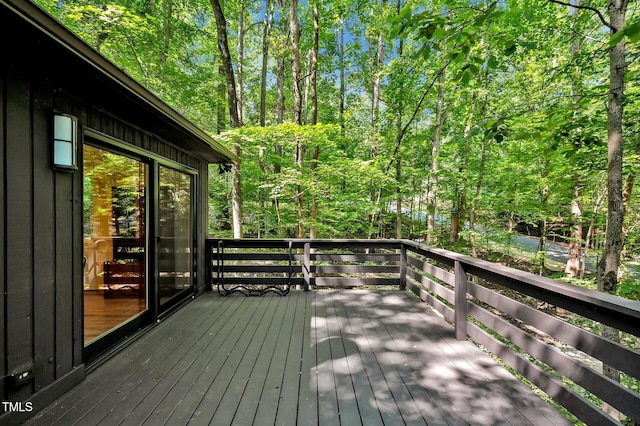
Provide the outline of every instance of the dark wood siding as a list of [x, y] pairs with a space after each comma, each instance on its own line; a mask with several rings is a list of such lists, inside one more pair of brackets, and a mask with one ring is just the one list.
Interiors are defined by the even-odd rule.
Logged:
[[17, 68], [3, 68], [0, 89], [0, 118], [3, 130], [0, 179], [6, 179], [6, 190], [3, 194], [0, 211], [0, 233], [6, 232], [5, 244], [0, 247], [0, 255], [4, 260], [0, 266], [1, 289], [0, 296], [0, 315], [5, 325], [0, 331], [0, 362], [2, 377], [33, 365], [34, 381], [17, 389], [7, 385], [3, 398], [24, 399], [60, 378], [82, 363], [82, 280], [82, 173], [55, 172], [51, 167], [50, 141], [52, 113], [58, 111], [76, 115], [80, 125], [200, 171], [196, 180], [197, 196], [205, 198], [196, 202], [198, 217], [196, 224], [198, 267], [196, 276], [199, 289], [204, 286], [203, 274], [204, 234], [206, 230], [207, 164], [154, 135], [98, 109], [90, 107], [75, 94], [40, 83], [39, 79]]
[[54, 307], [56, 328], [55, 332], [57, 344], [56, 349], [56, 375], [60, 376], [72, 368], [72, 359], [73, 349], [72, 344], [65, 344], [68, 339], [72, 339], [73, 305], [73, 279], [72, 260], [74, 253], [68, 248], [73, 247], [71, 214], [70, 209], [72, 205], [72, 186], [73, 174], [60, 173], [55, 176], [55, 241], [56, 247], [55, 251], [56, 303]]
[[55, 212], [55, 181], [52, 177], [51, 171], [50, 152], [45, 148], [48, 144], [51, 125], [50, 112], [52, 108], [52, 98], [43, 88], [36, 85], [33, 89], [33, 136], [34, 146], [43, 148], [34, 149], [33, 173], [34, 179], [34, 210], [36, 217], [34, 224], [34, 235], [38, 238], [34, 246], [34, 281], [35, 285], [34, 298], [34, 324], [39, 324], [34, 330], [35, 378], [35, 390], [38, 391], [56, 379], [56, 347], [55, 343], [56, 329], [56, 320], [54, 307], [56, 302], [56, 275], [55, 271], [56, 249], [56, 225], [55, 216], [51, 214], [38, 214], [38, 212]]
[[[6, 280], [6, 271], [4, 259], [5, 257], [6, 242], [5, 227], [3, 226], [5, 222], [5, 190], [0, 193], [0, 235], [4, 243], [0, 245], [0, 319], [3, 324], [7, 324], [5, 306]], [[4, 65], [0, 65], [0, 127], [1, 131], [0, 136], [0, 187], [5, 188], [4, 172], [6, 139], [5, 124], [5, 92], [6, 82]], [[4, 326], [0, 328], [0, 398], [6, 400], [5, 386], [6, 368], [6, 355], [5, 340], [7, 328]]]
[[[207, 175], [206, 150], [191, 150], [200, 143], [194, 135], [147, 107], [138, 107], [138, 99], [23, 22], [12, 20], [12, 14], [2, 5], [0, 16], [0, 37], [7, 39], [13, 33], [21, 34], [20, 42], [7, 44], [0, 66], [0, 180], [3, 190], [0, 194], [0, 234], [4, 243], [0, 247], [0, 393], [1, 401], [48, 401], [84, 378], [83, 339], [83, 178], [81, 168], [74, 172], [55, 171], [51, 165], [52, 118], [55, 111], [77, 116], [79, 129], [87, 129], [143, 151], [152, 159], [164, 158], [198, 171], [196, 182], [196, 253], [197, 259], [196, 286], [204, 289], [204, 248], [207, 226]], [[10, 375], [32, 369], [33, 379], [16, 387]], [[69, 67], [49, 67], [48, 57]], [[5, 414], [0, 410], [0, 424], [5, 424]], [[80, 146], [78, 153], [81, 161], [82, 151]]]
[[[39, 84], [37, 79], [20, 68], [2, 68], [0, 72], [2, 87], [0, 114], [2, 127], [1, 176], [4, 188], [0, 213], [1, 231], [4, 243], [0, 248], [2, 289], [0, 296], [0, 314], [3, 324], [0, 334], [0, 362], [3, 381], [2, 399], [15, 401], [26, 400], [32, 394], [51, 384], [82, 363], [82, 306], [80, 298], [82, 288], [81, 255], [81, 241], [77, 239], [81, 225], [81, 188], [74, 174], [56, 173], [51, 169], [50, 137], [53, 106], [51, 89]], [[34, 374], [33, 380], [21, 386], [14, 386], [9, 376], [31, 368]]]
[[[6, 89], [6, 146], [5, 156], [6, 196], [6, 273], [6, 313], [8, 325], [6, 341], [7, 359], [7, 368], [9, 374], [28, 368], [33, 361], [33, 209], [33, 189], [31, 127], [29, 85], [24, 75], [14, 68], [7, 71], [8, 83]], [[26, 399], [33, 391], [27, 386], [23, 386], [18, 389], [10, 389], [8, 397], [14, 400]]]

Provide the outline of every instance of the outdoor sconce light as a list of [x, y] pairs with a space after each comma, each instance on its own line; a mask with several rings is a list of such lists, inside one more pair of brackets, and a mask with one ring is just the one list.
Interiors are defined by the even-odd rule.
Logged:
[[77, 169], [77, 122], [76, 118], [68, 115], [54, 114], [53, 131], [53, 167], [56, 169], [72, 171]]

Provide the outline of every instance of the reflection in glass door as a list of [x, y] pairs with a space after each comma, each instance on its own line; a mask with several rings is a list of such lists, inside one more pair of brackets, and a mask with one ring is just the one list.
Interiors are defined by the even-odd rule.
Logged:
[[193, 179], [192, 175], [160, 165], [159, 170], [158, 225], [158, 272], [159, 296], [161, 305], [184, 291], [192, 288], [193, 280], [193, 240], [194, 226], [192, 192]]
[[146, 226], [148, 165], [135, 159], [85, 144], [83, 148], [84, 157], [83, 164], [83, 224], [85, 265], [84, 272], [84, 344], [89, 344], [147, 309], [146, 254]]

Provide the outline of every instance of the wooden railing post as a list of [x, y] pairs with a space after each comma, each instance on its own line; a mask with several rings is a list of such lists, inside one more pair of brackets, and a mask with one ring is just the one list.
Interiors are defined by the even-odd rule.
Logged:
[[406, 281], [407, 267], [407, 250], [405, 244], [402, 244], [400, 251], [400, 280], [399, 289], [404, 291], [406, 288], [407, 279]]
[[466, 340], [467, 334], [467, 301], [466, 297], [467, 291], [467, 277], [463, 266], [459, 261], [455, 261], [454, 267], [455, 279], [455, 336], [457, 340]]
[[311, 246], [308, 242], [304, 244], [304, 260], [303, 269], [304, 287], [304, 291], [310, 291], [311, 271]]

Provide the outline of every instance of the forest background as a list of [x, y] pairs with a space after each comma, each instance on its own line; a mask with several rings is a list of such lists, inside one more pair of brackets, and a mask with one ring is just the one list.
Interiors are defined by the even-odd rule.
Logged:
[[[410, 238], [461, 252], [502, 261], [515, 252], [514, 235], [519, 232], [541, 237], [532, 264], [545, 274], [545, 243], [549, 238], [567, 245], [569, 256], [560, 274], [581, 285], [596, 286], [582, 259], [606, 257], [606, 230], [613, 204], [622, 218], [618, 246], [621, 263], [613, 292], [632, 298], [640, 297], [640, 282], [625, 267], [638, 256], [640, 212], [635, 178], [640, 168], [640, 74], [640, 10], [623, 0], [513, 0], [312, 0], [299, 2], [288, 0], [38, 0], [38, 4], [178, 111], [240, 155], [243, 162], [230, 173], [210, 173], [210, 234], [220, 237]], [[619, 131], [612, 136], [612, 75], [622, 75]], [[611, 140], [619, 135], [618, 203], [611, 204]], [[613, 63], [616, 51], [623, 62]]]

